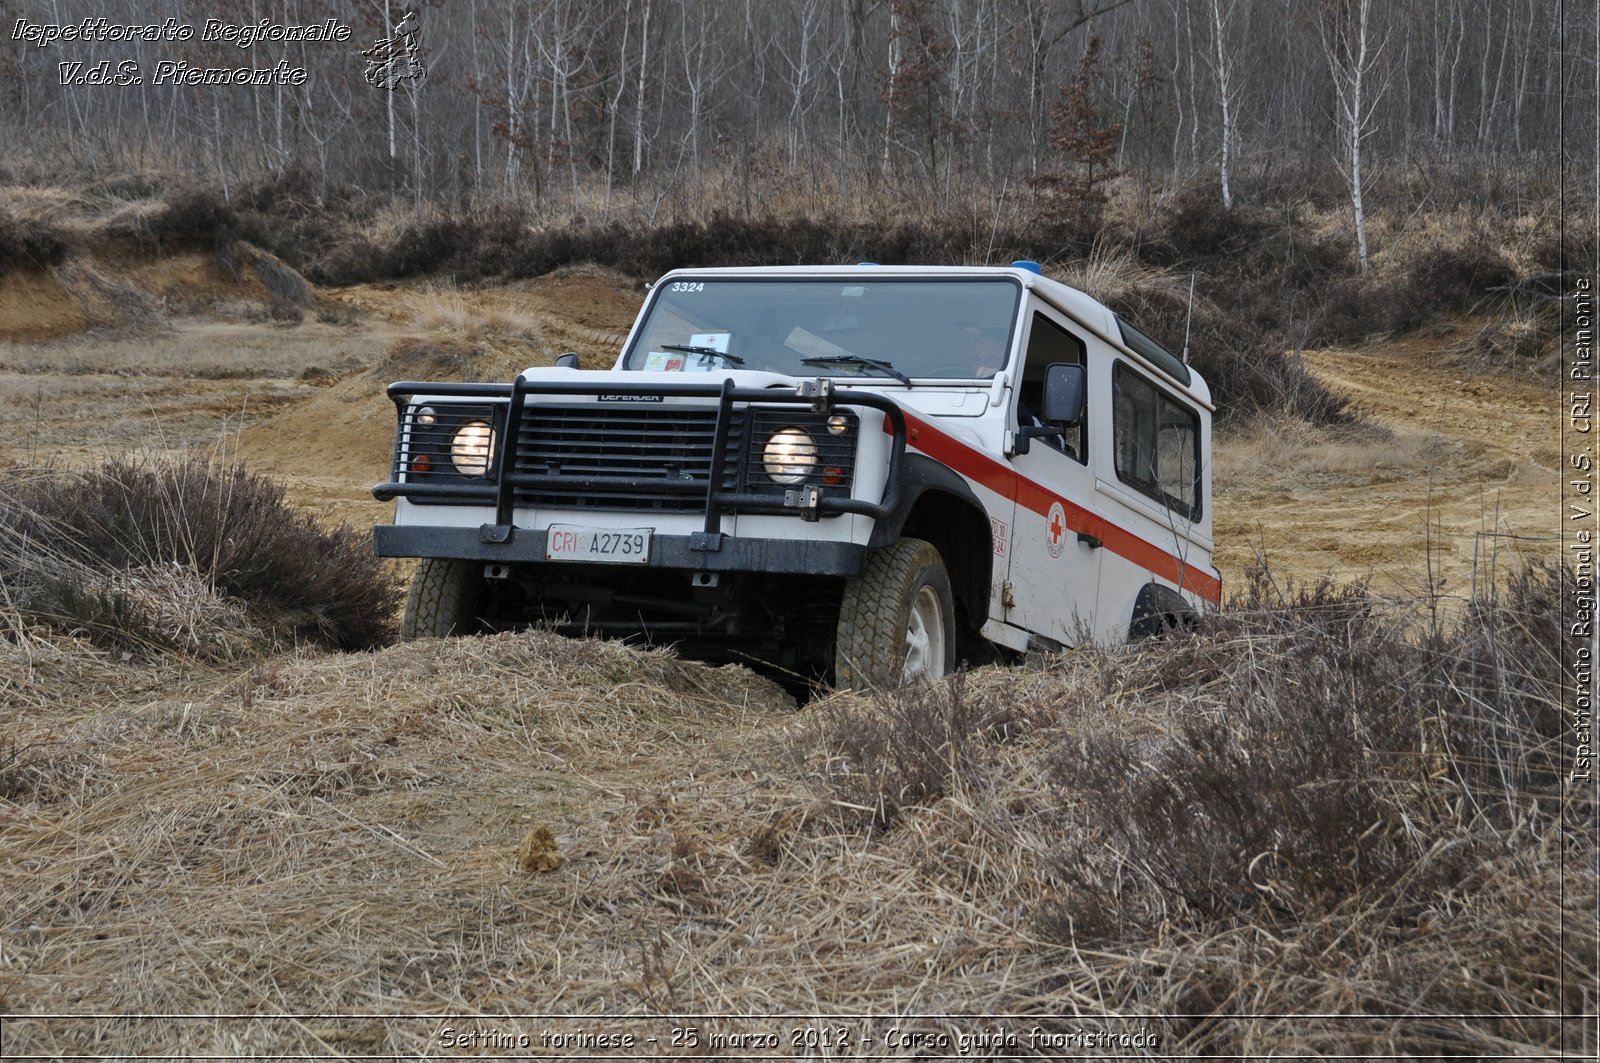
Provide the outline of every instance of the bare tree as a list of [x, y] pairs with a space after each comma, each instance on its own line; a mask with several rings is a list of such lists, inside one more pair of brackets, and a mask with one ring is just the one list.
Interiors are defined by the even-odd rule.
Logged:
[[820, 0], [797, 0], [793, 9], [796, 24], [792, 33], [786, 32], [780, 35], [778, 50], [788, 68], [789, 106], [786, 124], [786, 146], [790, 170], [797, 166], [804, 137], [805, 118], [808, 110], [806, 99], [812, 80], [817, 38], [821, 29]]
[[602, 216], [609, 218], [612, 200], [616, 133], [617, 121], [622, 99], [627, 87], [629, 37], [632, 21], [632, 0], [627, 0], [623, 13], [622, 29], [618, 53], [614, 92], [607, 101], [606, 110], [607, 123], [604, 194]]
[[635, 95], [635, 115], [632, 166], [632, 176], [636, 181], [643, 168], [645, 129], [644, 113], [648, 70], [651, 0], [643, 0], [637, 87]]
[[1363, 144], [1373, 131], [1377, 103], [1382, 94], [1382, 84], [1374, 84], [1374, 72], [1385, 43], [1373, 24], [1371, 0], [1324, 0], [1321, 18], [1318, 23], [1320, 39], [1335, 87], [1335, 117], [1339, 140], [1341, 171], [1349, 190], [1361, 272], [1368, 272], [1369, 264], [1363, 180]]
[[1229, 167], [1235, 138], [1235, 115], [1232, 109], [1237, 86], [1230, 80], [1231, 64], [1227, 33], [1234, 11], [1234, 1], [1211, 0], [1212, 27], [1215, 45], [1215, 62], [1213, 68], [1217, 81], [1221, 120], [1220, 171], [1221, 194], [1225, 210], [1232, 210], [1232, 198]]

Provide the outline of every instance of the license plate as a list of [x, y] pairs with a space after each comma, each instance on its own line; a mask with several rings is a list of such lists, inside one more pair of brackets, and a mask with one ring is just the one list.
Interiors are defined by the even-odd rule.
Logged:
[[546, 558], [553, 561], [590, 561], [627, 564], [648, 564], [652, 530], [647, 528], [609, 529], [557, 524], [548, 528]]

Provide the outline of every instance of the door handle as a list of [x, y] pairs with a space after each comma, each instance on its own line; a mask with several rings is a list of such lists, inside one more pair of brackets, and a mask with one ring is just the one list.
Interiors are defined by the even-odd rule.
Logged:
[[1077, 541], [1086, 544], [1092, 549], [1100, 549], [1103, 545], [1102, 540], [1096, 536], [1090, 533], [1080, 531], [1077, 535]]

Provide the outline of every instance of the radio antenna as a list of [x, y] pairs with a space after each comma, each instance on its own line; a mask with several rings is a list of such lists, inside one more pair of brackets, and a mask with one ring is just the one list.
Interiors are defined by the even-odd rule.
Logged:
[[1193, 304], [1193, 296], [1195, 280], [1195, 273], [1191, 272], [1185, 328], [1185, 336], [1182, 357], [1183, 364], [1188, 365], [1190, 360], [1190, 328], [1192, 320]]

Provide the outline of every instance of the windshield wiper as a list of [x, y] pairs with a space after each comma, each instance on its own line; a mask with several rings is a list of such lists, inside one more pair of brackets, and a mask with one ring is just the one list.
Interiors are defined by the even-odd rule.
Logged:
[[745, 360], [712, 347], [691, 345], [661, 344], [660, 348], [664, 350], [709, 356], [716, 356], [733, 365], [743, 365]]
[[895, 368], [891, 362], [854, 355], [808, 357], [801, 359], [802, 364], [822, 366], [836, 365], [875, 368], [909, 386], [913, 384], [910, 378]]

